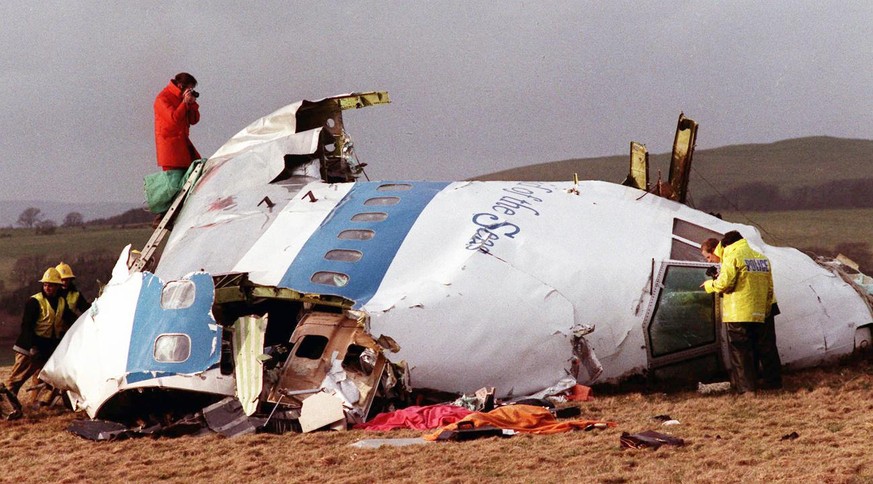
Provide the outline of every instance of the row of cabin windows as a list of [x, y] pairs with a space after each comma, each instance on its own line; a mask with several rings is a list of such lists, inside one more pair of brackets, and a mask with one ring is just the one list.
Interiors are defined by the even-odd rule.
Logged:
[[[348, 275], [343, 273], [330, 271], [318, 271], [311, 276], [311, 282], [318, 284], [339, 287], [347, 285], [350, 279]], [[325, 260], [348, 262], [354, 263], [361, 259], [363, 255], [362, 251], [347, 249], [333, 249], [324, 254]], [[358, 240], [362, 241], [371, 240], [375, 235], [375, 231], [368, 229], [348, 229], [339, 233], [337, 238], [341, 240]], [[386, 220], [388, 216], [386, 212], [363, 212], [353, 215], [350, 221], [357, 222], [380, 222]], [[400, 202], [400, 198], [395, 196], [372, 197], [363, 203], [364, 206], [392, 206]], [[377, 191], [408, 191], [413, 187], [409, 184], [385, 184], [378, 187]]]
[[[189, 336], [184, 334], [163, 334], [156, 337], [153, 355], [157, 362], [180, 363], [187, 360], [191, 353], [191, 341]], [[195, 285], [190, 281], [172, 281], [166, 285], [162, 291], [161, 304], [164, 309], [182, 309], [192, 306], [195, 294]], [[310, 281], [319, 284], [341, 287], [349, 282], [349, 275], [335, 272], [322, 271], [314, 273]], [[350, 262], [356, 262], [364, 256], [361, 251], [346, 249], [332, 249], [323, 256], [327, 260]], [[364, 229], [343, 230], [337, 237], [342, 240], [371, 240], [375, 234], [374, 230]], [[363, 212], [354, 215], [351, 220], [355, 222], [380, 222], [386, 220], [388, 215], [384, 212]], [[387, 196], [370, 198], [364, 202], [364, 206], [391, 206], [399, 203], [400, 197]], [[408, 184], [386, 184], [378, 187], [377, 191], [408, 191], [413, 187]], [[307, 345], [304, 345], [303, 354], [297, 356], [312, 357], [305, 354]], [[325, 345], [321, 345], [322, 352]]]
[[[705, 268], [695, 267], [669, 267], [666, 273], [651, 323], [648, 330], [652, 348], [652, 356], [657, 357], [716, 342], [715, 325], [714, 297], [699, 288], [699, 282], [705, 278]], [[191, 340], [186, 334], [162, 334], [155, 340], [154, 357], [159, 362], [184, 362], [190, 357]], [[195, 288], [191, 281], [174, 281], [166, 285], [162, 293], [162, 307], [172, 309], [189, 307], [193, 303]], [[721, 234], [679, 219], [674, 219], [673, 235], [685, 240], [702, 242], [705, 238], [712, 237], [720, 238]], [[298, 350], [296, 356], [313, 359], [319, 358], [328, 340], [321, 336], [308, 336]], [[674, 238], [671, 260], [699, 260], [699, 248]], [[310, 281], [319, 284], [341, 287], [349, 282], [349, 275], [335, 272], [322, 271], [314, 273]], [[363, 256], [361, 251], [346, 249], [332, 249], [324, 255], [325, 260], [356, 262]], [[345, 230], [337, 238], [347, 240], [369, 240], [376, 234], [371, 230]], [[388, 218], [386, 213], [380, 212], [364, 212], [351, 217], [353, 221], [382, 221]]]

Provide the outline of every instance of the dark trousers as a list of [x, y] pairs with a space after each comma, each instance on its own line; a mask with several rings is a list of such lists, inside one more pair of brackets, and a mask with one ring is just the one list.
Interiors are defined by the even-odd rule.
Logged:
[[775, 313], [771, 313], [764, 321], [764, 327], [762, 333], [761, 347], [756, 353], [757, 360], [760, 365], [760, 376], [763, 380], [763, 389], [776, 389], [782, 387], [781, 365], [781, 361], [776, 343], [775, 320]]
[[750, 322], [744, 323], [727, 323], [727, 330], [731, 363], [731, 380], [738, 394], [758, 389], [757, 381], [759, 374], [763, 380], [763, 388], [780, 388], [782, 384], [781, 377], [781, 362], [776, 345], [775, 324], [773, 317], [768, 317], [764, 323]]

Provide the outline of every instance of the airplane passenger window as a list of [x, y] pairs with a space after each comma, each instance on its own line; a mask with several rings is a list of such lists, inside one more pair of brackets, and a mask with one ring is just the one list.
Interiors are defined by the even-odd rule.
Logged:
[[657, 357], [700, 346], [715, 343], [716, 339], [715, 300], [714, 295], [708, 294], [698, 285], [706, 279], [705, 267], [693, 267], [669, 266], [664, 277], [664, 287], [660, 292], [652, 320], [648, 329], [651, 345], [652, 356]]
[[386, 206], [398, 204], [400, 200], [399, 197], [375, 197], [367, 200], [364, 203], [365, 206]]
[[189, 336], [185, 334], [162, 334], [156, 338], [154, 348], [154, 358], [157, 362], [178, 363], [186, 361], [190, 356], [191, 348], [191, 344]]
[[375, 234], [374, 231], [365, 229], [359, 230], [354, 229], [352, 230], [345, 230], [339, 233], [337, 237], [344, 240], [367, 240], [372, 239]]
[[164, 287], [161, 294], [161, 307], [164, 309], [183, 309], [191, 306], [195, 300], [196, 287], [193, 281], [187, 280], [170, 281]]
[[324, 271], [320, 271], [312, 275], [311, 282], [318, 284], [340, 287], [345, 286], [349, 281], [349, 276], [341, 273]]
[[411, 189], [413, 185], [407, 184], [386, 184], [378, 186], [377, 191], [406, 191]]
[[327, 252], [324, 257], [327, 260], [331, 260], [347, 262], [356, 262], [361, 259], [363, 254], [359, 251], [355, 250], [335, 249]]
[[362, 222], [378, 222], [383, 221], [387, 218], [387, 214], [383, 212], [365, 212], [356, 214], [351, 218], [351, 221]]
[[319, 335], [305, 335], [299, 344], [295, 352], [295, 357], [317, 360], [321, 357], [329, 341], [327, 337]]

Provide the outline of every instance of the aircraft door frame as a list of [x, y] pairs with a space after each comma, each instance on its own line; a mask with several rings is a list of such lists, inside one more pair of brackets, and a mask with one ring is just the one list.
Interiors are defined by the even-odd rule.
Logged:
[[705, 262], [670, 260], [663, 260], [656, 274], [653, 270], [649, 304], [643, 321], [643, 325], [649, 374], [657, 379], [671, 379], [688, 376], [703, 381], [726, 369], [726, 360], [722, 343], [724, 336], [719, 300], [715, 294], [708, 294], [698, 285], [708, 278], [704, 272], [714, 264]]

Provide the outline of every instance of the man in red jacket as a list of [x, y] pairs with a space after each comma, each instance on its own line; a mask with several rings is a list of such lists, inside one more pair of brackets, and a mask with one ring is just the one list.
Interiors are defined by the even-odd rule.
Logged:
[[194, 89], [197, 84], [196, 79], [190, 74], [183, 72], [176, 75], [169, 83], [157, 96], [154, 103], [156, 151], [157, 151], [157, 163], [164, 171], [178, 169], [183, 170], [187, 169], [193, 160], [199, 159], [200, 155], [189, 138], [189, 127], [198, 123], [200, 119], [199, 106], [196, 99], [199, 95]]

